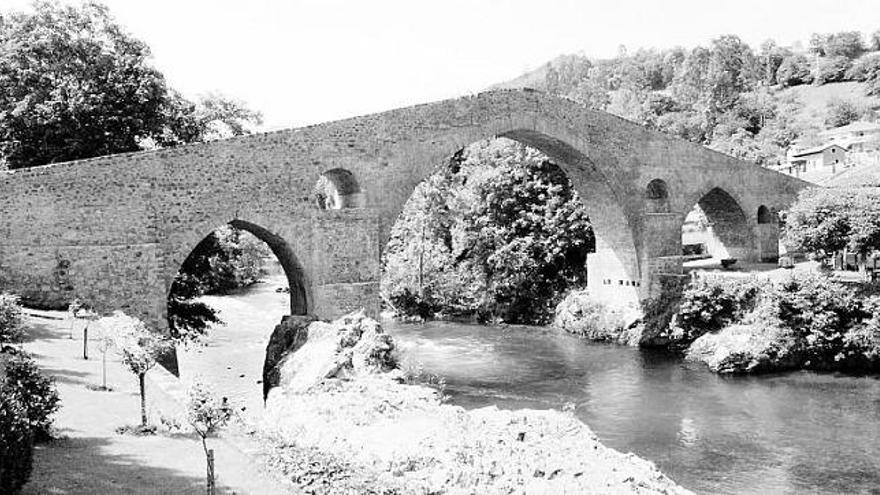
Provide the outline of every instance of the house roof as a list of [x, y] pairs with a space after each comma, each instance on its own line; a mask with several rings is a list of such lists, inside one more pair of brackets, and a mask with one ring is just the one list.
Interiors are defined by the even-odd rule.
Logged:
[[834, 147], [845, 149], [837, 143], [828, 143], [823, 145], [816, 147], [806, 149], [796, 152], [791, 155], [794, 158], [820, 153], [827, 149]]
[[847, 125], [826, 130], [819, 133], [824, 136], [855, 132], [867, 132], [871, 131], [880, 132], [880, 124], [872, 122], [861, 121], [857, 121]]

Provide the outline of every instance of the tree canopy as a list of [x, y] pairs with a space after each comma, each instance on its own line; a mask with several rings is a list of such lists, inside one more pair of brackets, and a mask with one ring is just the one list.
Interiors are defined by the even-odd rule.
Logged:
[[0, 25], [0, 157], [13, 169], [137, 150], [206, 140], [217, 137], [218, 132], [233, 135], [249, 132], [250, 126], [260, 124], [260, 115], [248, 109], [240, 102], [217, 95], [208, 95], [194, 104], [169, 87], [163, 75], [150, 64], [150, 51], [147, 45], [129, 34], [117, 24], [105, 6], [95, 2], [74, 6], [39, 0], [33, 4], [33, 12], [14, 12], [2, 14]]
[[851, 188], [808, 189], [801, 192], [795, 204], [789, 209], [786, 219], [784, 237], [786, 245], [811, 253], [820, 258], [825, 258], [845, 248], [851, 251], [866, 253], [880, 249], [880, 191], [876, 187]]

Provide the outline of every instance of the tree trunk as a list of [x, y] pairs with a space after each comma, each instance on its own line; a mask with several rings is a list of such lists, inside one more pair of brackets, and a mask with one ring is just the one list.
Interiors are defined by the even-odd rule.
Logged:
[[145, 375], [145, 373], [138, 374], [140, 397], [141, 419], [141, 423], [143, 427], [147, 427], [146, 401], [145, 396]]
[[102, 385], [103, 389], [107, 390], [106, 379], [106, 349], [102, 354]]
[[215, 484], [214, 461], [214, 451], [207, 448], [206, 440], [206, 436], [200, 434], [204, 451], [206, 456], [206, 466], [207, 470], [206, 475], [206, 491], [207, 495], [215, 495]]
[[88, 339], [88, 324], [84, 327], [83, 332], [83, 359], [88, 360], [88, 345], [87, 347]]

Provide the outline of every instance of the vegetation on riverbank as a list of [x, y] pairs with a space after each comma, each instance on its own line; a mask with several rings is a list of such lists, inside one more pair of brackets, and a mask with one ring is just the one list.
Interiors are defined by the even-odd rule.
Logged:
[[704, 362], [714, 371], [724, 373], [749, 373], [799, 369], [880, 372], [880, 297], [860, 293], [852, 287], [834, 281], [822, 274], [803, 273], [778, 281], [713, 278], [698, 279], [684, 290], [668, 331], [671, 345], [684, 351], [687, 358]]

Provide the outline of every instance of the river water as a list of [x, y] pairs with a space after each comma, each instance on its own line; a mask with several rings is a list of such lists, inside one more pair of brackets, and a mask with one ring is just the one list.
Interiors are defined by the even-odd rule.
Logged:
[[[403, 324], [386, 321], [382, 324], [393, 334], [406, 359], [421, 363], [427, 372], [444, 376], [451, 402], [465, 407], [560, 408], [569, 403], [607, 446], [651, 460], [676, 482], [701, 494], [774, 493], [880, 493], [880, 378], [799, 372], [751, 377], [724, 377], [670, 355], [614, 345], [591, 343], [551, 329], [535, 327], [491, 327], [453, 323]], [[180, 351], [181, 375], [185, 382], [201, 374], [249, 413], [259, 416], [262, 409], [261, 372], [266, 343], [273, 327], [288, 310], [288, 296], [274, 291], [287, 283], [280, 275], [233, 295], [205, 297], [205, 301], [217, 308], [227, 325], [212, 330], [205, 346]]]
[[710, 494], [775, 493], [880, 493], [880, 382], [877, 378], [800, 372], [750, 377], [724, 377], [670, 355], [613, 345], [591, 343], [547, 328], [523, 327], [504, 328], [434, 322], [423, 325], [384, 324], [410, 358], [422, 363], [426, 371], [445, 377], [451, 402], [468, 408], [495, 405], [504, 408], [560, 408], [571, 402], [577, 416], [589, 425], [604, 444], [624, 452], [633, 452], [656, 463], [665, 474], [693, 491]]

